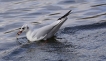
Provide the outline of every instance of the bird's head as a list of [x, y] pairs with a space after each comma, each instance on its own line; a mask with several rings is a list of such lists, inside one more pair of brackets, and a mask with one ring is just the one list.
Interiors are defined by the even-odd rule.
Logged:
[[23, 32], [27, 32], [29, 28], [27, 24], [24, 25], [20, 28], [18, 33], [16, 34], [19, 35]]

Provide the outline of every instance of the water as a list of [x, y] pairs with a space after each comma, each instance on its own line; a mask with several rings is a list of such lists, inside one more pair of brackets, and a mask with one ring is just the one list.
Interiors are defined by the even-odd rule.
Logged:
[[[0, 61], [43, 61], [106, 61], [106, 18], [106, 1], [104, 0], [42, 0], [16, 0], [0, 0]], [[19, 44], [18, 40], [16, 38], [16, 33], [18, 32], [18, 28], [22, 26], [22, 25], [26, 23], [40, 27], [55, 21], [56, 20], [70, 10], [72, 10], [72, 12], [68, 19], [57, 33], [55, 36], [56, 36], [56, 38], [54, 37], [48, 40], [48, 42], [38, 41], [40, 42], [35, 42], [28, 44], [27, 43]], [[28, 40], [24, 37], [26, 36], [21, 35], [19, 40], [23, 41]]]

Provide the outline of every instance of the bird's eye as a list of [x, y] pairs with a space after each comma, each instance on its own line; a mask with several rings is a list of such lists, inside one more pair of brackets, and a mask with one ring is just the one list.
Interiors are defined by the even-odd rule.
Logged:
[[26, 28], [21, 28], [24, 29]]

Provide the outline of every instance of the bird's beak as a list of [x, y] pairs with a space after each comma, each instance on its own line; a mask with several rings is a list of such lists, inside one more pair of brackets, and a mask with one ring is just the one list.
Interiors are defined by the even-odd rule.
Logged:
[[19, 35], [23, 32], [21, 31], [20, 31], [16, 34]]

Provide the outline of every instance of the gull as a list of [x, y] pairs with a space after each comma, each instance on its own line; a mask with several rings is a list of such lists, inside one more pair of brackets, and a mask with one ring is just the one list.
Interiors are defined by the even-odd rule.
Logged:
[[66, 20], [69, 19], [66, 17], [70, 14], [71, 10], [69, 11], [64, 15], [61, 17], [57, 19], [58, 20], [50, 24], [37, 29], [32, 30], [27, 24], [26, 24], [22, 26], [17, 34], [18, 35], [19, 35], [23, 32], [26, 32], [26, 36], [29, 41], [31, 42], [43, 40], [48, 40], [46, 39], [50, 38], [55, 35], [55, 34]]

